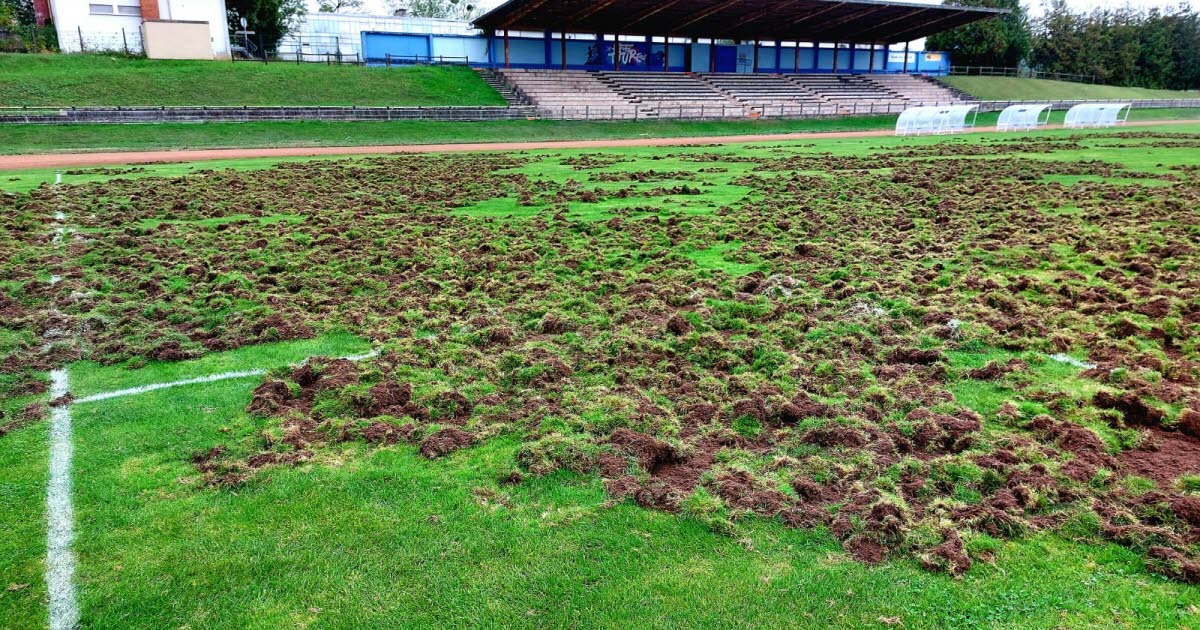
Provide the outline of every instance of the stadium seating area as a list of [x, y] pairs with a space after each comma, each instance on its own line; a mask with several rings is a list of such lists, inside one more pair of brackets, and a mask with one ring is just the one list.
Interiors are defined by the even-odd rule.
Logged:
[[571, 118], [582, 117], [734, 117], [758, 115], [832, 115], [845, 113], [898, 112], [911, 105], [961, 103], [961, 95], [936, 82], [921, 76], [900, 75], [768, 74], [631, 72], [592, 72], [576, 70], [506, 69], [497, 72], [514, 91], [536, 105], [546, 114]]

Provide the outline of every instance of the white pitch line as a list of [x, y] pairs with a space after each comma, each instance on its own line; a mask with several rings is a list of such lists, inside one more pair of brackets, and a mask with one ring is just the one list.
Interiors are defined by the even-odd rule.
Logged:
[[[264, 369], [252, 369], [241, 371], [232, 371], [168, 382], [163, 382], [144, 385], [131, 388], [100, 393], [73, 400], [71, 404], [80, 404], [101, 401], [121, 397], [140, 394], [163, 389], [187, 385], [215, 382], [225, 380], [255, 376], [260, 376], [266, 373]], [[378, 356], [378, 350], [374, 350], [362, 354], [339, 357], [341, 359], [357, 362]], [[305, 359], [301, 364], [306, 363], [310, 359]]]
[[1097, 364], [1081, 360], [1063, 353], [1052, 354], [1047, 357], [1057, 362], [1068, 364], [1078, 368], [1089, 369], [1093, 369], [1097, 367]]
[[[71, 630], [78, 624], [79, 613], [73, 580], [76, 559], [71, 547], [74, 536], [71, 490], [72, 442], [72, 422], [69, 405], [58, 405], [51, 409], [49, 478], [47, 486], [47, 512], [48, 516], [46, 580], [49, 596], [49, 625], [52, 630]], [[51, 372], [50, 396], [53, 400], [68, 394], [69, 388], [66, 369], [56, 369]]]
[[265, 369], [253, 369], [251, 370], [227, 372], [170, 382], [154, 383], [126, 389], [100, 393], [74, 400], [73, 404], [87, 403], [140, 394], [173, 387], [195, 384], [214, 382], [231, 379], [265, 375]]

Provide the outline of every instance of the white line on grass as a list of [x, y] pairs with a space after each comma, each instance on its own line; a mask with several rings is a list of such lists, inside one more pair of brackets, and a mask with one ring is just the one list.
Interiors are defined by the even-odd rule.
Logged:
[[254, 369], [250, 370], [227, 372], [170, 382], [154, 383], [126, 389], [100, 393], [74, 400], [73, 404], [87, 403], [140, 394], [162, 389], [186, 385], [213, 382], [232, 379], [263, 375], [265, 371], [261, 369]]
[[[121, 397], [140, 394], [173, 387], [257, 376], [265, 374], [265, 369], [253, 369], [241, 371], [232, 371], [168, 382], [155, 383], [119, 390], [94, 394], [74, 400], [72, 404], [80, 404], [101, 401]], [[377, 356], [379, 351], [372, 350], [366, 353], [341, 357], [341, 359], [357, 362]], [[301, 364], [305, 363], [310, 359], [305, 359]]]
[[[51, 408], [49, 478], [47, 488], [47, 512], [48, 516], [46, 580], [49, 597], [49, 625], [52, 630], [71, 629], [78, 624], [79, 615], [73, 578], [76, 560], [71, 547], [74, 536], [71, 492], [72, 422], [69, 405], [63, 404]], [[67, 395], [69, 389], [66, 369], [56, 369], [51, 372], [51, 400]]]
[[[69, 403], [63, 402], [52, 407], [50, 416], [49, 475], [47, 483], [47, 541], [46, 580], [49, 599], [48, 614], [50, 630], [73, 630], [79, 623], [79, 611], [73, 578], [77, 561], [71, 546], [74, 538], [71, 471], [73, 450], [72, 423]], [[55, 401], [69, 394], [68, 374], [65, 367], [51, 370], [50, 400]], [[65, 226], [66, 214], [61, 208], [55, 214], [55, 219], [60, 225], [54, 229], [53, 243], [61, 248], [67, 230]], [[70, 337], [67, 331], [52, 329], [45, 332], [46, 344], [42, 351], [48, 350], [55, 338]], [[51, 275], [49, 282], [53, 287], [62, 279], [60, 275]], [[58, 314], [53, 304], [48, 311], [51, 317]], [[61, 182], [61, 175], [57, 175], [56, 183]]]

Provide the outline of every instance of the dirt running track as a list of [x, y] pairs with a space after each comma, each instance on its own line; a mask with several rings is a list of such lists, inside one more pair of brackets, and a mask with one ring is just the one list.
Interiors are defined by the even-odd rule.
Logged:
[[[477, 143], [312, 147], [244, 148], [44, 154], [0, 156], [0, 171], [64, 167], [81, 167], [124, 164], [162, 163], [251, 158], [271, 158], [379, 154], [501, 151], [691, 145], [696, 144], [732, 144], [754, 142], [831, 138], [883, 137], [895, 135], [893, 130], [882, 129], [867, 131], [829, 132], [653, 138], [488, 143]], [[1156, 121], [1129, 122], [1126, 126], [1144, 126], [1178, 124], [1199, 124], [1200, 120], [1163, 120]], [[995, 132], [995, 127], [978, 127], [973, 133]], [[1045, 129], [1062, 128], [1056, 125]]]

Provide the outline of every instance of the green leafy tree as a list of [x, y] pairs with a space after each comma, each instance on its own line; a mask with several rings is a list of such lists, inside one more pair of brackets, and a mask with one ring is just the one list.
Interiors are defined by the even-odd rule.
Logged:
[[319, 6], [319, 11], [327, 13], [355, 12], [360, 11], [364, 8], [364, 0], [323, 0]]
[[1016, 67], [1027, 58], [1031, 45], [1031, 35], [1029, 19], [1019, 0], [944, 0], [944, 4], [955, 6], [979, 6], [992, 8], [1007, 9], [1009, 13], [993, 18], [980, 21], [930, 36], [925, 44], [927, 49], [949, 52], [953, 65]]
[[231, 30], [241, 30], [239, 19], [243, 17], [247, 20], [249, 29], [255, 31], [254, 44], [261, 37], [262, 44], [268, 49], [274, 49], [277, 44], [291, 29], [295, 28], [306, 13], [306, 0], [227, 0], [228, 22]]
[[35, 24], [35, 18], [32, 0], [0, 0], [0, 27], [22, 26], [27, 27]]
[[1116, 85], [1179, 89], [1195, 89], [1200, 86], [1200, 20], [1194, 10], [1185, 5], [1169, 10], [1139, 10], [1128, 6], [1116, 9], [1096, 9], [1088, 13], [1075, 13], [1061, 0], [1054, 0], [1047, 6], [1045, 15], [1035, 26], [1030, 65], [1042, 71], [1095, 76], [1099, 82]]
[[446, 19], [469, 20], [478, 16], [481, 12], [476, 4], [467, 0], [390, 0], [389, 4], [393, 10], [405, 9], [409, 15], [416, 17], [441, 18]]

